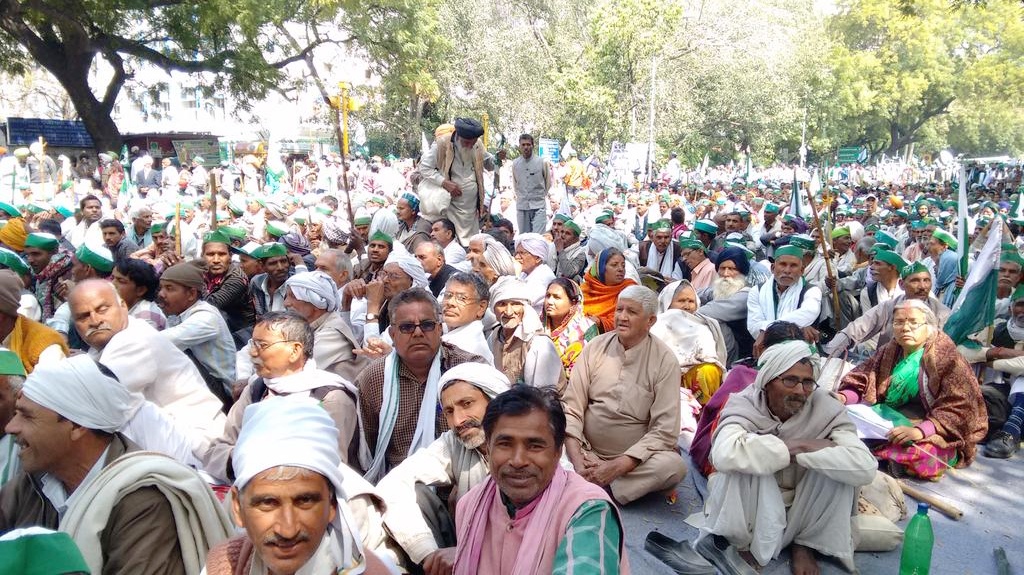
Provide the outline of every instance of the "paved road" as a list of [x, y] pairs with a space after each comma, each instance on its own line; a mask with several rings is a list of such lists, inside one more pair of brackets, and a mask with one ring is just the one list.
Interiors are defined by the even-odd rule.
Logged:
[[[965, 511], [963, 519], [955, 522], [933, 510], [931, 514], [936, 543], [933, 552], [932, 575], [987, 575], [996, 573], [992, 549], [1000, 546], [1006, 549], [1013, 573], [1024, 575], [1024, 451], [1010, 460], [993, 460], [980, 456], [970, 468], [960, 470], [936, 483], [925, 482], [917, 483], [919, 487], [943, 498]], [[678, 501], [670, 506], [662, 496], [649, 496], [624, 508], [623, 512], [630, 563], [634, 574], [671, 575], [673, 571], [642, 549], [649, 531], [657, 530], [677, 540], [694, 538], [697, 530], [684, 523], [685, 518], [699, 509], [702, 503], [692, 480], [688, 477], [678, 488]], [[898, 571], [900, 550], [884, 553], [857, 553], [855, 560], [860, 573], [866, 575], [895, 575]], [[763, 575], [785, 575], [790, 573], [788, 558], [785, 553], [763, 570]], [[822, 574], [829, 575], [846, 573], [838, 564], [823, 564]], [[916, 502], [907, 497], [908, 510], [916, 510]]]

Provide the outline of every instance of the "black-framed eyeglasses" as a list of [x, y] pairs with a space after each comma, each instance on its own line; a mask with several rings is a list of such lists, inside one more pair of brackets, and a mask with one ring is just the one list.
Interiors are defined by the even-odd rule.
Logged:
[[404, 334], [413, 334], [418, 327], [425, 333], [433, 332], [437, 329], [439, 322], [432, 320], [425, 320], [418, 323], [413, 323], [409, 322], [397, 324], [396, 326], [399, 331]]
[[248, 342], [250, 349], [255, 349], [259, 352], [262, 352], [271, 347], [278, 344], [283, 343], [294, 343], [294, 340], [280, 340], [272, 342], [267, 342], [250, 339]]
[[786, 376], [777, 378], [775, 379], [781, 382], [783, 386], [789, 389], [795, 389], [798, 385], [802, 386], [804, 390], [810, 392], [818, 388], [818, 383], [812, 379], [802, 379], [792, 376]]

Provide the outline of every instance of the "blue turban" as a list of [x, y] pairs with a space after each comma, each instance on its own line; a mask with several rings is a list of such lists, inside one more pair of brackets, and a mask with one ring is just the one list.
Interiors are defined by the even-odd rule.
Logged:
[[739, 248], [733, 247], [723, 249], [718, 255], [716, 262], [716, 270], [723, 261], [732, 261], [739, 272], [745, 276], [750, 274], [750, 264], [745, 252]]
[[406, 192], [402, 194], [401, 198], [407, 201], [413, 211], [418, 213], [420, 210], [420, 199], [415, 195], [409, 192]]

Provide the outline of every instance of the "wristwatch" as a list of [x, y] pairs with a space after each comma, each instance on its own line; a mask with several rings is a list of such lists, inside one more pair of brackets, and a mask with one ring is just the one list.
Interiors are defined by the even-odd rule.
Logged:
[[378, 314], [374, 313], [367, 313], [365, 317], [366, 321], [370, 322], [377, 321], [379, 318]]

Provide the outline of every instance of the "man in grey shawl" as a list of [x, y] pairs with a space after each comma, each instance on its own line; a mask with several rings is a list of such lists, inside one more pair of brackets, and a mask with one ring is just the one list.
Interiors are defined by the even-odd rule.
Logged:
[[[491, 399], [509, 389], [509, 381], [502, 372], [488, 365], [464, 363], [447, 370], [441, 377], [438, 384], [440, 406], [450, 428], [426, 448], [418, 450], [389, 472], [378, 484], [377, 490], [388, 503], [385, 523], [392, 536], [408, 555], [412, 563], [421, 566], [427, 574], [451, 568], [455, 555], [455, 535], [453, 510], [458, 499], [489, 476], [482, 422], [483, 416]], [[435, 493], [433, 488], [452, 488], [447, 506]]]
[[819, 573], [815, 552], [835, 557], [852, 572], [854, 544], [851, 526], [858, 487], [871, 483], [877, 469], [877, 462], [859, 438], [843, 406], [824, 389], [817, 389], [818, 357], [806, 342], [787, 341], [769, 347], [760, 357], [758, 374], [752, 386], [730, 397], [721, 414], [711, 450], [711, 460], [717, 471], [710, 476], [702, 526], [695, 549], [726, 572], [751, 572], [742, 561], [735, 562], [737, 552], [750, 565], [766, 566], [785, 547], [791, 545], [792, 570], [795, 575]]

